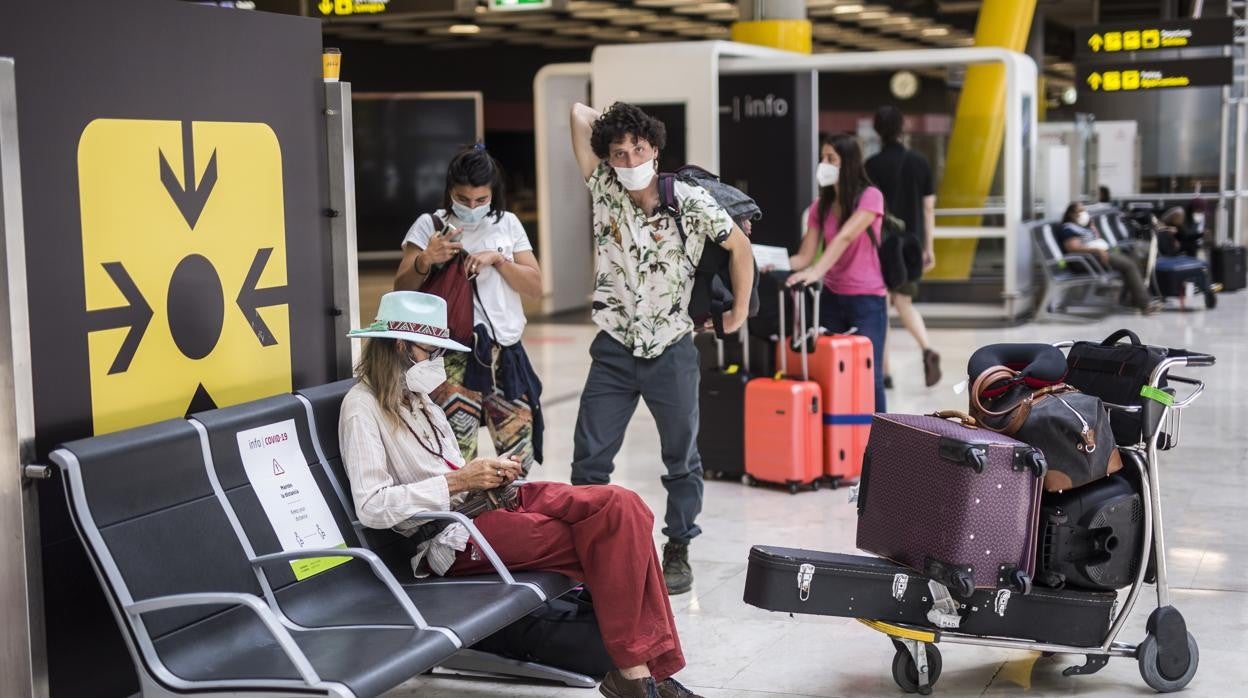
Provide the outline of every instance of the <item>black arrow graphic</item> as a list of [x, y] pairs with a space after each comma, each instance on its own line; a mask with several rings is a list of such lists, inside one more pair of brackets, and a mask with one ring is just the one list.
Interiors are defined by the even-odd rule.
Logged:
[[218, 406], [207, 391], [201, 382], [197, 388], [185, 412], [185, 416], [189, 417], [196, 413], [216, 409]]
[[281, 305], [286, 303], [285, 295], [286, 285], [261, 289], [256, 288], [262, 274], [273, 251], [273, 248], [260, 248], [256, 254], [237, 298], [236, 303], [253, 330], [262, 346], [272, 346], [278, 343], [257, 311], [258, 308]]
[[163, 152], [158, 150], [160, 157], [161, 180], [170, 196], [191, 229], [194, 229], [217, 180], [216, 150], [214, 149], [210, 160], [198, 185], [195, 184], [194, 146], [191, 121], [182, 121], [183, 176], [181, 184], [176, 177]]
[[107, 262], [102, 265], [127, 302], [127, 306], [89, 311], [87, 313], [87, 332], [128, 327], [130, 328], [109, 370], [109, 375], [123, 373], [128, 370], [153, 315], [153, 311], [125, 269], [121, 262]]

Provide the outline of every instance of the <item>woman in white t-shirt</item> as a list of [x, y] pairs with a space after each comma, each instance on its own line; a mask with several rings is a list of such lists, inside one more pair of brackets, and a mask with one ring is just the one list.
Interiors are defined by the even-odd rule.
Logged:
[[[540, 385], [520, 342], [526, 322], [520, 295], [538, 299], [542, 293], [541, 271], [519, 218], [506, 210], [502, 169], [481, 143], [456, 155], [448, 166], [443, 208], [418, 218], [403, 239], [404, 255], [396, 275], [395, 290], [419, 290], [434, 264], [445, 263], [461, 252], [467, 254], [466, 271], [475, 276], [474, 309], [474, 351], [446, 356], [447, 382], [432, 395], [450, 421], [465, 459], [476, 457], [479, 428], [484, 424], [488, 427], [498, 456], [520, 455], [526, 472], [534, 461], [542, 462], [541, 441]], [[435, 233], [433, 215], [450, 224], [456, 231]]]

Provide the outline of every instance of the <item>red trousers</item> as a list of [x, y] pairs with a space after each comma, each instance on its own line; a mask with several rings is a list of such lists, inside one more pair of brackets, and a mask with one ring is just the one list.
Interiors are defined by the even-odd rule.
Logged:
[[[516, 511], [496, 510], [478, 516], [474, 522], [510, 570], [545, 570], [561, 573], [586, 584], [592, 594], [595, 611], [608, 653], [618, 668], [646, 665], [656, 680], [664, 680], [685, 666], [656, 547], [652, 538], [654, 515], [635, 492], [612, 485], [578, 486], [549, 482], [532, 482], [520, 488], [520, 504]], [[449, 571], [453, 575], [483, 574], [493, 571], [488, 560], [470, 542]]]

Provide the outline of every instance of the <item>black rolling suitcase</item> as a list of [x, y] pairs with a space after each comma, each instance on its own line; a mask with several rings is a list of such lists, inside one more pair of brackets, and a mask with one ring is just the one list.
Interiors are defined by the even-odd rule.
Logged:
[[[702, 371], [699, 390], [699, 423], [698, 446], [705, 476], [723, 479], [739, 479], [744, 476], [745, 386], [751, 376], [747, 368], [749, 361], [749, 347], [745, 345], [744, 357], [739, 362], [725, 364], [724, 341], [716, 339], [713, 333], [707, 333], [716, 347], [717, 359], [715, 365]], [[749, 333], [743, 327], [739, 335], [744, 342]]]
[[1037, 558], [1036, 582], [1052, 587], [1064, 586], [1111, 591], [1130, 585], [1136, 577], [1141, 560], [1140, 547], [1143, 535], [1143, 503], [1139, 490], [1122, 474], [1115, 475], [1065, 492], [1045, 493], [1042, 499], [1041, 518], [1041, 543]]
[[[723, 343], [723, 365], [730, 366], [734, 364], [745, 367], [752, 377], [769, 376], [776, 374], [775, 340], [766, 339], [747, 333], [749, 345], [746, 349], [738, 342], [731, 341]], [[719, 349], [714, 332], [698, 332], [694, 338], [695, 346], [699, 354], [699, 367], [705, 374], [706, 370], [717, 368], [720, 364], [718, 358]], [[749, 359], [748, 364], [743, 357], [748, 353]], [[753, 327], [753, 319], [749, 325]]]
[[[756, 545], [750, 551], [744, 595], [745, 603], [770, 611], [871, 619], [935, 629], [926, 616], [933, 598], [926, 578], [909, 569], [880, 558]], [[970, 634], [1015, 638], [1090, 648], [1102, 642], [1112, 620], [1117, 593], [1035, 587], [1027, 596], [1007, 590], [980, 589], [958, 606], [961, 623], [956, 631]]]
[[1222, 283], [1222, 290], [1226, 292], [1235, 291], [1245, 288], [1248, 283], [1248, 251], [1244, 246], [1225, 245], [1211, 248], [1210, 254], [1212, 272], [1214, 283]]

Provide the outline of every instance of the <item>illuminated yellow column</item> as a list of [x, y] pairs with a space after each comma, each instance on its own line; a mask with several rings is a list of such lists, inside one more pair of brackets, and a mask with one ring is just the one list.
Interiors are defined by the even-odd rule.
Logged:
[[[938, 208], [982, 208], [990, 189], [1001, 152], [1005, 125], [1005, 67], [999, 63], [968, 66], [962, 91], [959, 97], [946, 157], [946, 166], [938, 188]], [[1037, 0], [984, 0], [979, 13], [975, 35], [975, 45], [1001, 47], [1016, 51], [1024, 50]], [[976, 239], [937, 239], [936, 244], [937, 266], [924, 278], [957, 280], [969, 278], [977, 246]], [[977, 226], [981, 224], [981, 216], [941, 218], [943, 225]]]
[[731, 28], [731, 37], [733, 41], [758, 45], [801, 53], [810, 54], [812, 50], [812, 23], [805, 17], [805, 0], [742, 0], [739, 4], [741, 21], [734, 22]]

